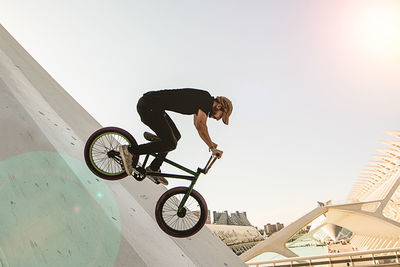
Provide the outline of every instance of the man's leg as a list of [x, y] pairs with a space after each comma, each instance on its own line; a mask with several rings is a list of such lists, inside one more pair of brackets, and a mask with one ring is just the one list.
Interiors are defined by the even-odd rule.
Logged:
[[[176, 147], [177, 143], [181, 137], [181, 135], [179, 131], [174, 123], [170, 117], [165, 112], [165, 115], [164, 116], [169, 126], [169, 127], [172, 131], [174, 138], [174, 147]], [[150, 168], [153, 170], [158, 170], [161, 166], [169, 151], [164, 151], [166, 152], [161, 152], [157, 153], [157, 157], [154, 159], [150, 165]], [[160, 137], [162, 142], [162, 137], [157, 133], [156, 133], [158, 137]]]
[[[121, 156], [127, 173], [129, 175], [133, 172], [132, 159], [132, 154], [140, 155], [142, 154], [159, 153], [159, 155], [149, 167], [150, 171], [157, 171], [165, 158], [168, 152], [176, 148], [177, 142], [180, 138], [180, 134], [175, 125], [164, 110], [158, 109], [156, 107], [152, 107], [152, 103], [147, 101], [143, 96], [138, 102], [137, 109], [143, 123], [149, 126], [157, 135], [160, 139], [160, 141], [148, 143], [133, 147], [121, 146], [120, 149]], [[157, 180], [165, 185], [168, 185], [168, 181], [163, 177], [157, 177]]]
[[[135, 154], [161, 153], [163, 154], [175, 149], [177, 144], [177, 142], [180, 138], [180, 134], [175, 125], [167, 114], [162, 110], [152, 107], [142, 98], [138, 101], [137, 109], [143, 123], [144, 123], [152, 129], [161, 140], [159, 141], [143, 144], [133, 148], [132, 149]], [[161, 164], [156, 161], [154, 167]], [[163, 159], [160, 160], [162, 164]], [[160, 155], [161, 159], [163, 155]]]

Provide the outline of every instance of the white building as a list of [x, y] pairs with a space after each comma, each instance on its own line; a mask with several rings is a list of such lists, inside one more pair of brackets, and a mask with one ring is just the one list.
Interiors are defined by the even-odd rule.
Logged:
[[[297, 232], [317, 219], [321, 221], [306, 235], [297, 239], [295, 243], [308, 238], [315, 239], [316, 233], [322, 236], [331, 236], [336, 238], [336, 234], [332, 230], [332, 225], [342, 227], [352, 232], [350, 243], [355, 250], [373, 250], [398, 247], [400, 243], [400, 149], [400, 131], [386, 131], [394, 140], [381, 141], [386, 147], [377, 150], [382, 154], [374, 156], [374, 161], [369, 161], [369, 165], [364, 169], [349, 195], [347, 204], [336, 205], [332, 203], [320, 204], [319, 206], [280, 231], [241, 255], [242, 260], [247, 261], [264, 252], [274, 252], [287, 257], [298, 256], [287, 248], [286, 244]], [[321, 235], [321, 230], [325, 231], [325, 235]]]

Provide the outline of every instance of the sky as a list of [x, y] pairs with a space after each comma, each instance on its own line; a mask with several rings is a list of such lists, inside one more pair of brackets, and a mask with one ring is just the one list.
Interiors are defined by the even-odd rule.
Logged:
[[[384, 130], [399, 130], [400, 94], [400, 2], [395, 0], [333, 1], [304, 0], [294, 1], [239, 0], [201, 1], [72, 0], [68, 1], [54, 0], [0, 0], [0, 22], [13, 36], [45, 69], [73, 97], [103, 126], [118, 126], [131, 132], [140, 144], [145, 141], [141, 134], [148, 129], [141, 121], [136, 111], [137, 100], [147, 91], [170, 88], [196, 88], [208, 90], [213, 96], [225, 96], [231, 99], [234, 107], [228, 127], [222, 121], [208, 120], [208, 129], [212, 139], [224, 153], [207, 175], [201, 177], [194, 188], [204, 196], [211, 211], [246, 212], [251, 223], [256, 226], [279, 222], [287, 225], [316, 207], [318, 201], [344, 202], [360, 173], [377, 152], [376, 148], [384, 147], [379, 141], [395, 138], [386, 134]], [[193, 125], [193, 117], [169, 112], [182, 135], [176, 150], [170, 153], [168, 158], [195, 170], [206, 163], [210, 154]], [[188, 183], [178, 180], [170, 180], [169, 188]], [[170, 167], [163, 165], [162, 171], [174, 171]]]

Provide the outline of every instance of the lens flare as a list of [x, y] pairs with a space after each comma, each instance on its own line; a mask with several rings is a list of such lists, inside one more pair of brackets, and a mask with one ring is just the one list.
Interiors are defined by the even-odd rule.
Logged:
[[76, 204], [73, 208], [73, 211], [76, 213], [80, 213], [81, 209], [81, 207], [77, 205]]
[[389, 55], [393, 56], [393, 54], [397, 53], [400, 48], [400, 6], [397, 2], [378, 1], [360, 6], [355, 17], [354, 30], [354, 37], [360, 50], [382, 56]]

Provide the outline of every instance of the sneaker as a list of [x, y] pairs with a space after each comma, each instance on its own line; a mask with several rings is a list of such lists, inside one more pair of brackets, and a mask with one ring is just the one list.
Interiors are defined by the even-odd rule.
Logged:
[[143, 135], [146, 140], [152, 142], [159, 141], [161, 140], [158, 136], [148, 132], [144, 132], [144, 134]]
[[128, 145], [123, 145], [119, 147], [119, 149], [120, 155], [122, 159], [126, 173], [129, 175], [131, 175], [133, 171], [133, 156], [128, 150]]
[[[148, 175], [152, 178], [156, 181], [157, 181], [162, 184], [167, 185], [168, 185], [168, 182], [164, 177], [160, 176], [152, 176]], [[161, 173], [161, 170], [159, 169], [156, 171], [152, 170], [149, 165], [147, 168], [146, 166], [146, 172], [154, 172]]]

